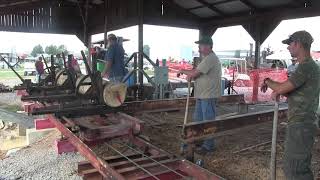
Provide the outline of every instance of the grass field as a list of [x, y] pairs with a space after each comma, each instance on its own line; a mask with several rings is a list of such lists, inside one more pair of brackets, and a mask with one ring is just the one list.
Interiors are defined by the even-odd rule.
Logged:
[[[18, 78], [14, 72], [10, 69], [0, 69], [0, 78], [3, 79], [13, 79]], [[24, 76], [23, 73], [23, 69], [16, 69], [16, 70], [20, 76], [21, 74], [22, 78]]]

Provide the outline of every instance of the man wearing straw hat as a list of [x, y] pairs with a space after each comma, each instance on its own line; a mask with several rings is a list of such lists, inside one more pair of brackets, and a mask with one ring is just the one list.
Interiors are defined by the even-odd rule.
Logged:
[[121, 82], [123, 78], [125, 75], [124, 54], [124, 50], [122, 46], [118, 42], [118, 41], [117, 37], [113, 34], [109, 34], [108, 37], [108, 49], [105, 56], [106, 63], [103, 71], [102, 74], [103, 77], [107, 77], [110, 81], [117, 82]]

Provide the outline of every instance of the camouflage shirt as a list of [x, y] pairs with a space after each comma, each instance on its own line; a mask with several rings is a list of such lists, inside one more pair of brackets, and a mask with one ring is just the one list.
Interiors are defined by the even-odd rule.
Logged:
[[305, 62], [299, 64], [295, 72], [290, 76], [289, 81], [292, 82], [296, 89], [288, 94], [289, 118], [289, 122], [313, 122], [316, 118], [316, 113], [319, 103], [320, 81], [320, 69], [316, 62], [310, 58], [306, 59], [305, 58]]

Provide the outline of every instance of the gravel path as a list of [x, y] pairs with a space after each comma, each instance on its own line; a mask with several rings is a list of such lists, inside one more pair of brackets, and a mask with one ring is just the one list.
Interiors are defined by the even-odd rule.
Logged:
[[[22, 83], [18, 77], [17, 78], [7, 79], [0, 79], [0, 83], [4, 83], [3, 84], [11, 87], [12, 88], [17, 85], [21, 84]], [[30, 79], [33, 77], [29, 76]], [[28, 79], [27, 77], [26, 79]]]
[[20, 106], [21, 104], [21, 97], [16, 95], [16, 92], [11, 92], [9, 93], [0, 93], [0, 105], [15, 105]]
[[53, 132], [38, 142], [20, 150], [6, 158], [0, 161], [0, 180], [26, 179], [39, 180], [77, 180], [83, 179], [77, 175], [77, 162], [84, 160], [82, 156], [78, 153], [70, 153], [59, 155], [54, 151], [53, 142], [55, 138], [59, 137], [59, 132]]
[[0, 120], [2, 120], [4, 122], [11, 122], [16, 123], [23, 126], [23, 127], [28, 128], [34, 128], [34, 118], [30, 116], [28, 116], [24, 114], [20, 114], [12, 112], [9, 111], [0, 107]]

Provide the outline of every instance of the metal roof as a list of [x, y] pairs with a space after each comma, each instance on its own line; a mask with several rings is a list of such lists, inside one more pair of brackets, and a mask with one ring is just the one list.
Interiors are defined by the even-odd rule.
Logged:
[[[86, 33], [91, 34], [118, 29], [139, 24], [139, 14], [143, 14], [143, 24], [149, 24], [182, 27], [199, 29], [203, 27], [216, 27], [234, 25], [244, 25], [249, 22], [270, 20], [277, 19], [277, 20], [320, 15], [320, 0], [0, 0], [0, 30], [6, 31], [56, 33], [75, 34], [81, 37]], [[246, 30], [254, 28], [248, 26]]]

